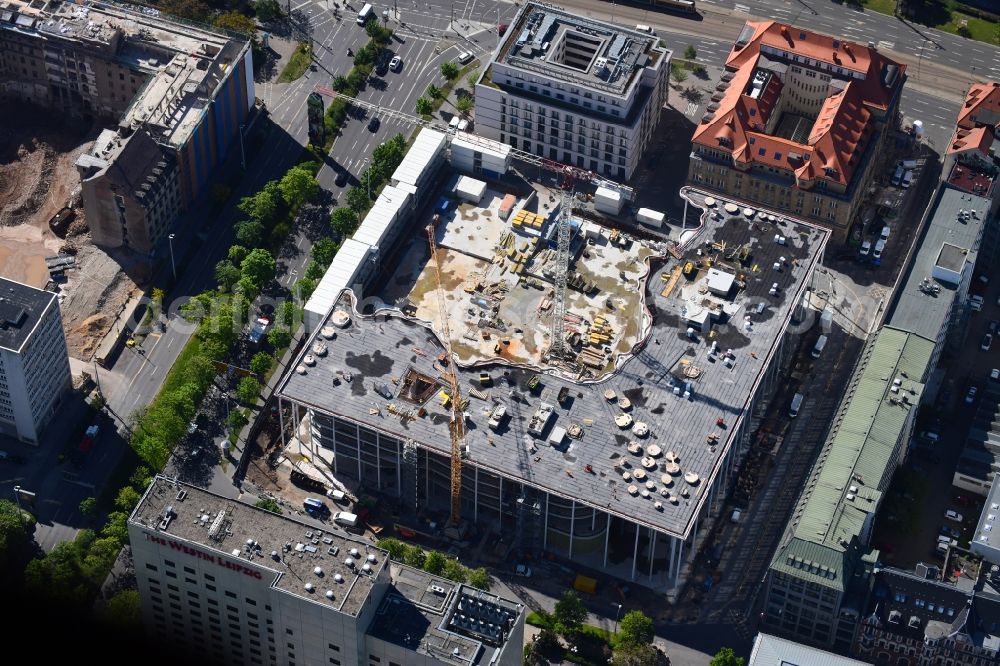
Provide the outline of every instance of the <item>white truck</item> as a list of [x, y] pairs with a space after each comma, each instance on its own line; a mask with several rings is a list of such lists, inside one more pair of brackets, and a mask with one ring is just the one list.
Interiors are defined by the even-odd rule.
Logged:
[[831, 333], [833, 321], [833, 311], [828, 307], [822, 311], [820, 318], [820, 324], [821, 330], [824, 335], [828, 335]]

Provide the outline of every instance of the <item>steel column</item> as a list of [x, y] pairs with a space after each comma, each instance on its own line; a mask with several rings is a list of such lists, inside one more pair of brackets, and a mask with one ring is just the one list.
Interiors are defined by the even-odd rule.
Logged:
[[568, 558], [572, 560], [573, 548], [573, 541], [575, 529], [575, 501], [571, 499], [571, 515], [569, 535], [569, 547]]
[[603, 567], [606, 568], [607, 566], [608, 548], [610, 532], [610, 522], [611, 518], [609, 514], [608, 516], [604, 548], [603, 561]]
[[636, 535], [634, 544], [633, 561], [631, 576], [631, 580], [635, 581], [636, 575], [637, 559], [638, 545], [640, 530], [640, 526], [636, 523]]

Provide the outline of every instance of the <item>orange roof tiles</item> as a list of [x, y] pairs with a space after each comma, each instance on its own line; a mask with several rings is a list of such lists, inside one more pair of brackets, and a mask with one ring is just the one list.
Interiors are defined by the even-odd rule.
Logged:
[[[903, 79], [905, 67], [886, 58], [873, 49], [772, 21], [748, 22], [726, 61], [732, 78], [714, 114], [706, 115], [693, 134], [692, 143], [728, 150], [735, 162], [750, 162], [793, 170], [800, 181], [819, 178], [843, 184], [849, 183], [871, 136], [872, 109], [885, 110]], [[774, 61], [784, 54], [797, 55], [800, 59], [792, 63], [810, 69], [809, 59], [863, 74], [863, 79], [846, 76], [841, 90], [831, 92], [824, 101], [806, 142], [802, 144], [761, 133], [778, 104], [784, 85], [778, 76], [772, 74], [764, 88], [755, 99], [747, 93], [763, 54]], [[895, 66], [897, 74], [891, 85], [885, 85], [885, 73]], [[790, 160], [789, 153], [799, 157]]]
[[981, 152], [985, 155], [989, 155], [990, 149], [993, 143], [994, 135], [992, 130], [985, 126], [969, 129], [961, 127], [957, 128], [948, 147], [947, 154], [963, 153], [972, 150], [977, 150]]
[[979, 124], [987, 124], [980, 120], [973, 120], [972, 116], [978, 116], [984, 112], [988, 117], [998, 119], [993, 121], [993, 125], [1000, 121], [1000, 83], [994, 82], [974, 83], [970, 88], [965, 101], [959, 112], [957, 126], [971, 130]]

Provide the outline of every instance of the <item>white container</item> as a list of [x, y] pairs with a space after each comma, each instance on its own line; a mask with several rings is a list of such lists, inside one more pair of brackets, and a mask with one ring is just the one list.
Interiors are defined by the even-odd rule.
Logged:
[[640, 208], [637, 213], [636, 218], [640, 223], [654, 227], [660, 227], [664, 224], [665, 215], [661, 212], [652, 209], [644, 208]]
[[620, 192], [606, 187], [598, 187], [594, 195], [593, 203], [596, 210], [609, 214], [618, 215], [622, 209], [623, 201]]

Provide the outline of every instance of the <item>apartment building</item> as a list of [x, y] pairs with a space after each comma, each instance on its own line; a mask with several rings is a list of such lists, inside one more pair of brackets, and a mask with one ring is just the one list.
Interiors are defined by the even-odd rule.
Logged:
[[885, 57], [877, 49], [771, 21], [746, 23], [727, 60], [726, 69], [693, 135], [688, 183], [771, 209], [784, 211], [831, 228], [834, 241], [845, 241], [863, 203], [877, 168], [888, 129], [895, 123], [906, 67]]
[[660, 111], [667, 102], [670, 53], [654, 35], [590, 19], [547, 5], [526, 3], [513, 21], [476, 85], [476, 133], [544, 158], [585, 169], [620, 181], [631, 178], [660, 119]]
[[213, 172], [238, 143], [240, 129], [255, 101], [249, 40], [166, 19], [156, 9], [120, 6], [110, 2], [64, 2], [60, 0], [0, 0], [0, 98], [31, 102], [74, 118], [114, 121], [115, 127], [102, 135], [91, 150], [76, 162], [81, 177], [83, 202], [94, 240], [100, 246], [129, 249], [147, 255], [162, 241], [179, 216], [210, 185]]
[[67, 349], [56, 294], [0, 277], [0, 432], [31, 444], [38, 444], [42, 430], [55, 414], [65, 391], [70, 387], [71, 381]]
[[513, 666], [521, 664], [525, 607], [500, 597], [399, 564], [390, 564], [388, 553], [364, 539], [352, 537], [326, 521], [306, 523], [250, 506], [200, 488], [160, 476], [156, 477], [129, 518], [128, 525], [144, 627], [153, 644], [187, 652], [217, 664], [259, 665], [264, 664], [319, 664], [335, 666]]

